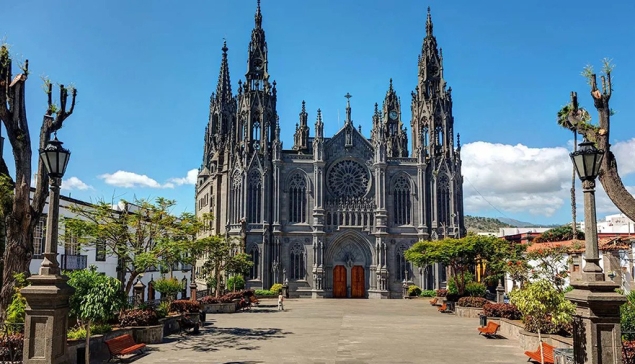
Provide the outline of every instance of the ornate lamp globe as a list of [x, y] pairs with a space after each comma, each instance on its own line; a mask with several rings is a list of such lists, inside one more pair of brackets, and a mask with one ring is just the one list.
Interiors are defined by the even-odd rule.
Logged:
[[39, 149], [40, 156], [47, 170], [50, 177], [55, 178], [62, 178], [66, 170], [71, 153], [69, 150], [62, 147], [63, 143], [58, 140], [56, 135], [55, 139], [49, 141], [44, 149]]
[[593, 142], [591, 142], [585, 137], [582, 143], [579, 144], [579, 150], [570, 154], [570, 156], [576, 169], [578, 175], [581, 180], [584, 181], [590, 180], [591, 181], [595, 180], [598, 176], [602, 160], [605, 152], [596, 148]]

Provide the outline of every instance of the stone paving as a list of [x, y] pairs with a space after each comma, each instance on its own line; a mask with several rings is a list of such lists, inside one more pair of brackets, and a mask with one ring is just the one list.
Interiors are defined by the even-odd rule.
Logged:
[[227, 364], [296, 363], [384, 363], [388, 364], [423, 363], [526, 363], [527, 359], [515, 341], [504, 339], [487, 339], [477, 334], [478, 319], [461, 318], [450, 314], [441, 314], [424, 299], [410, 300], [380, 300], [290, 299], [285, 302], [285, 312], [278, 312], [274, 300], [262, 300], [259, 308], [233, 314], [207, 314], [207, 324], [200, 335], [185, 336], [173, 335], [166, 338], [163, 344], [149, 346], [149, 354], [135, 361], [140, 364], [151, 363], [223, 363]]

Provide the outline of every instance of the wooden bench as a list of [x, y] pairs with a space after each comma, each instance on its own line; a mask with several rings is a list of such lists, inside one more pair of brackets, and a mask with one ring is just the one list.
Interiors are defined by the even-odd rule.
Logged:
[[448, 312], [447, 303], [444, 302], [438, 309], [439, 312], [444, 313]]
[[500, 325], [491, 321], [484, 327], [480, 327], [478, 328], [479, 334], [488, 337], [495, 337], [500, 327]]
[[259, 300], [254, 296], [249, 296], [249, 300], [250, 304], [259, 305]]
[[[554, 347], [546, 343], [542, 342], [541, 344], [543, 348], [544, 362], [546, 364], [553, 364], [554, 360], [553, 351]], [[541, 363], [541, 358], [540, 347], [535, 351], [525, 351], [525, 355], [526, 355], [532, 360]]]
[[124, 355], [132, 354], [136, 352], [143, 354], [146, 346], [144, 343], [136, 344], [133, 338], [130, 334], [126, 334], [115, 338], [110, 340], [106, 340], [105, 342], [109, 350], [110, 356], [109, 361], [116, 357], [120, 357]]
[[437, 304], [438, 298], [434, 298], [434, 299], [429, 300], [429, 303], [434, 306], [435, 305]]

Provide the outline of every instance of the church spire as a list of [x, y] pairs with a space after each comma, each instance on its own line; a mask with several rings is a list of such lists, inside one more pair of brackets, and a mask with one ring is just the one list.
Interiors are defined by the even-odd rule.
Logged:
[[260, 0], [257, 0], [257, 8], [255, 16], [255, 27], [257, 28], [261, 28], [262, 26], [262, 16], [260, 6]]
[[347, 98], [346, 111], [346, 115], [345, 124], [353, 123], [352, 122], [351, 113], [350, 98], [353, 96], [348, 93], [343, 97]]
[[264, 88], [268, 88], [268, 82], [269, 76], [267, 71], [268, 67], [267, 58], [268, 58], [267, 45], [265, 38], [265, 33], [262, 27], [262, 16], [260, 4], [260, 0], [258, 0], [255, 16], [255, 25], [252, 31], [248, 54], [248, 67], [246, 75], [248, 85], [251, 90]]
[[222, 49], [222, 57], [221, 64], [216, 92], [216, 99], [222, 103], [225, 103], [232, 99], [232, 94], [228, 61], [227, 54], [228, 48], [225, 40]]
[[308, 119], [308, 115], [306, 109], [305, 101], [303, 99], [302, 104], [302, 110], [299, 115], [300, 119], [299, 124], [296, 124], [296, 131], [294, 137], [294, 143], [293, 150], [299, 151], [303, 151], [309, 148], [308, 138], [309, 140], [309, 128], [307, 123]]
[[429, 6], [428, 5], [427, 11], [426, 30], [426, 37], [432, 37], [433, 35], [433, 25], [431, 17], [431, 11]]

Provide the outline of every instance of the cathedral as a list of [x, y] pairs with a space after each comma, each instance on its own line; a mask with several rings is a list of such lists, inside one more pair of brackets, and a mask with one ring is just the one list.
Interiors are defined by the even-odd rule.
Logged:
[[323, 135], [324, 124], [335, 121], [323, 119], [318, 108], [311, 133], [307, 109], [302, 103], [291, 149], [284, 149], [281, 139], [280, 122], [276, 109], [278, 97], [275, 81], [270, 82], [267, 45], [259, 0], [248, 51], [248, 64], [244, 80], [239, 80], [236, 93], [232, 92], [226, 42], [222, 48], [222, 58], [216, 91], [211, 95], [209, 117], [205, 132], [203, 158], [196, 184], [196, 213], [213, 213], [214, 219], [203, 234], [220, 234], [237, 240], [254, 263], [246, 278], [248, 288], [267, 289], [274, 283], [288, 284], [290, 297], [377, 298], [401, 298], [404, 285], [414, 284], [424, 289], [440, 288], [445, 284], [445, 269], [438, 265], [416, 267], [404, 259], [404, 252], [417, 241], [465, 236], [459, 135], [454, 139], [451, 88], [447, 88], [443, 75], [443, 56], [437, 45], [429, 8], [421, 53], [418, 57], [418, 74], [415, 90], [411, 93], [410, 150], [407, 130], [402, 119], [401, 102], [390, 80], [382, 105], [375, 104], [370, 138], [353, 126], [350, 96], [347, 92], [345, 124], [334, 136]]

